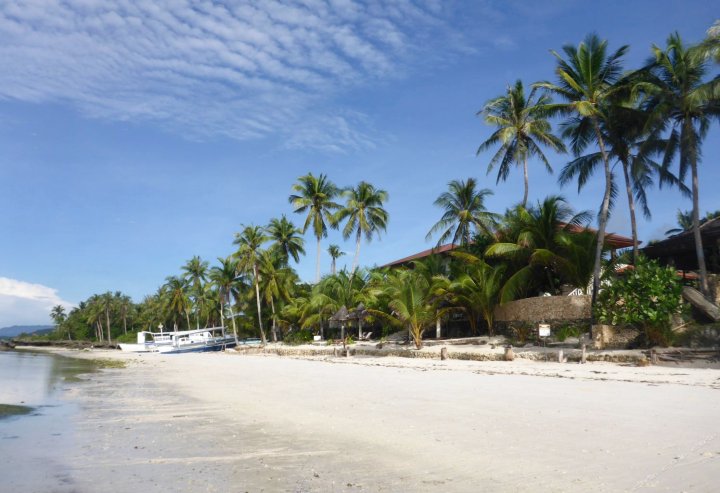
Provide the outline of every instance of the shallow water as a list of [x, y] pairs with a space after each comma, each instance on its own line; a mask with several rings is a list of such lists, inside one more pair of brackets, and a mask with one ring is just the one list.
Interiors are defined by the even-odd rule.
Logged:
[[63, 480], [68, 465], [61, 462], [66, 452], [70, 450], [74, 442], [74, 427], [72, 419], [78, 406], [63, 396], [77, 383], [79, 374], [93, 371], [94, 366], [92, 362], [62, 357], [50, 354], [21, 351], [2, 351], [0, 355], [0, 404], [9, 405], [4, 407], [8, 411], [15, 406], [29, 407], [28, 413], [0, 413], [0, 475], [3, 479], [2, 491], [43, 491], [49, 485], [56, 485], [52, 491], [64, 491]]

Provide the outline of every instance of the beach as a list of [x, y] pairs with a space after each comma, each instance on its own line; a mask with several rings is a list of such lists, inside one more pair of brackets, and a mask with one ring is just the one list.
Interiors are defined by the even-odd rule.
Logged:
[[528, 361], [476, 361], [359, 357], [295, 358], [231, 353], [172, 355], [64, 350], [75, 357], [122, 359], [127, 367], [87, 375], [83, 383], [68, 386], [65, 397], [77, 403], [81, 411], [72, 416], [73, 444], [63, 457], [52, 457], [57, 476], [47, 477], [45, 489], [59, 492], [182, 491], [408, 491], [600, 491], [715, 491], [720, 481], [720, 427], [716, 424], [720, 403], [720, 374], [719, 370], [663, 366], [635, 367], [607, 363], [567, 364]]

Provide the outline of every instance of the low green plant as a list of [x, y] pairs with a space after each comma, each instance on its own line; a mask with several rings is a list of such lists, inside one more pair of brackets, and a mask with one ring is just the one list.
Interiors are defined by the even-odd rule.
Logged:
[[520, 344], [524, 344], [530, 339], [533, 329], [531, 325], [527, 323], [519, 323], [511, 327], [512, 333], [512, 338], [515, 343]]
[[566, 324], [561, 326], [554, 330], [555, 337], [558, 341], [562, 342], [571, 337], [579, 338], [586, 330], [579, 326], [570, 324]]
[[602, 323], [636, 327], [642, 331], [648, 345], [669, 346], [673, 341], [673, 332], [671, 326], [672, 315], [681, 312], [681, 297], [682, 287], [673, 268], [660, 266], [656, 261], [651, 261], [641, 257], [634, 268], [626, 272], [623, 277], [615, 280], [599, 294], [595, 309], [595, 318]]
[[313, 333], [308, 329], [301, 329], [292, 331], [287, 334], [284, 339], [284, 343], [291, 345], [298, 345], [305, 344], [309, 342], [313, 341]]

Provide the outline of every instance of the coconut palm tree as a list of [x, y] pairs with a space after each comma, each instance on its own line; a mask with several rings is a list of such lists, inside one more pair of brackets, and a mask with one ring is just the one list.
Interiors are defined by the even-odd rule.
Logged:
[[494, 193], [488, 189], [476, 190], [476, 180], [469, 177], [467, 181], [459, 180], [454, 180], [448, 183], [448, 191], [443, 193], [435, 200], [434, 204], [443, 209], [444, 213], [441, 218], [430, 230], [425, 239], [430, 240], [436, 233], [441, 232], [437, 245], [437, 247], [451, 239], [452, 243], [466, 245], [470, 243], [473, 231], [478, 231], [490, 234], [497, 215], [486, 211], [484, 201], [486, 197]]
[[486, 123], [498, 128], [478, 149], [477, 155], [499, 144], [500, 146], [488, 165], [487, 174], [499, 163], [497, 183], [507, 180], [512, 164], [523, 167], [524, 179], [524, 194], [522, 204], [523, 208], [527, 203], [529, 189], [528, 168], [528, 158], [535, 156], [544, 164], [547, 171], [552, 174], [552, 168], [540, 146], [543, 145], [557, 152], [565, 152], [565, 147], [562, 141], [552, 133], [552, 129], [544, 108], [552, 101], [547, 94], [538, 94], [535, 87], [526, 99], [522, 80], [517, 80], [514, 85], [507, 88], [506, 94], [488, 101], [477, 114], [483, 116]]
[[207, 281], [208, 267], [208, 262], [203, 260], [198, 256], [194, 256], [181, 268], [184, 272], [184, 277], [190, 284], [190, 290], [194, 299], [194, 304], [196, 323], [196, 329], [199, 329], [200, 319], [200, 311], [202, 310], [201, 301], [203, 293], [203, 283]]
[[292, 186], [292, 190], [297, 193], [289, 196], [289, 201], [292, 205], [296, 213], [308, 213], [302, 229], [303, 235], [311, 226], [317, 241], [316, 277], [316, 282], [320, 282], [320, 245], [321, 239], [327, 236], [328, 226], [335, 227], [334, 212], [341, 206], [333, 201], [340, 191], [323, 173], [316, 177], [311, 173], [298, 178], [298, 182]]
[[[507, 217], [516, 224], [507, 225], [512, 232], [510, 236], [503, 233], [498, 235], [502, 240], [488, 247], [485, 255], [489, 258], [498, 257], [508, 260], [519, 267], [506, 281], [502, 289], [501, 301], [506, 302], [514, 299], [532, 287], [546, 287], [553, 292], [557, 286], [555, 278], [559, 276], [575, 279], [579, 278], [578, 269], [567, 257], [568, 247], [572, 242], [577, 230], [583, 227], [592, 218], [588, 212], [574, 213], [561, 196], [549, 196], [535, 207], [528, 209], [518, 207]], [[574, 286], [584, 289], [587, 283]]]
[[341, 250], [339, 246], [332, 243], [328, 248], [328, 253], [331, 257], [331, 275], [336, 275], [336, 260], [340, 257], [346, 254], [345, 252]]
[[279, 253], [271, 254], [261, 256], [260, 271], [260, 276], [262, 281], [262, 285], [261, 289], [263, 297], [270, 306], [272, 315], [272, 332], [273, 342], [277, 342], [278, 316], [276, 309], [275, 301], [289, 301], [294, 286], [297, 280], [297, 276], [291, 268], [287, 267], [285, 261]]
[[304, 244], [304, 239], [299, 235], [303, 232], [298, 228], [283, 214], [280, 219], [274, 218], [272, 219], [266, 229], [267, 234], [272, 242], [271, 249], [278, 251], [286, 264], [291, 256], [295, 262], [299, 262], [300, 255], [305, 255]]
[[623, 87], [618, 83], [622, 72], [621, 60], [629, 48], [625, 45], [608, 55], [607, 48], [607, 40], [601, 40], [595, 33], [589, 35], [577, 47], [568, 44], [562, 48], [566, 58], [552, 50], [552, 54], [557, 58], [556, 72], [559, 83], [541, 82], [534, 86], [546, 89], [562, 98], [566, 102], [545, 105], [545, 111], [570, 116], [579, 127], [591, 127], [592, 136], [599, 149], [604, 168], [605, 188], [598, 221], [598, 235], [595, 256], [592, 301], [595, 301], [600, 283], [601, 264], [605, 234], [613, 185], [610, 158], [607, 152], [600, 123], [609, 117], [607, 113], [610, 101]]
[[216, 287], [218, 291], [220, 300], [220, 319], [222, 324], [224, 317], [222, 306], [228, 305], [234, 336], [237, 344], [238, 340], [236, 321], [233, 308], [234, 302], [239, 293], [242, 282], [239, 272], [238, 260], [230, 256], [226, 258], [218, 258], [219, 266], [212, 267], [209, 272], [209, 277], [211, 281]]
[[[647, 189], [654, 185], [654, 177], [657, 176], [661, 185], [665, 183], [676, 186], [684, 193], [690, 193], [672, 173], [654, 161], [653, 157], [662, 153], [666, 142], [658, 136], [661, 129], [647, 112], [636, 106], [636, 101], [617, 100], [608, 105], [607, 116], [599, 122], [608, 157], [621, 165], [628, 204], [633, 242], [633, 263], [637, 262], [639, 245], [636, 215], [636, 203], [639, 204], [645, 217], [650, 220], [651, 214], [647, 201]], [[601, 152], [593, 152], [580, 156], [592, 140], [594, 129], [583, 123], [583, 118], [573, 117], [566, 122], [563, 134], [571, 140], [574, 153], [578, 157], [564, 167], [558, 180], [561, 185], [565, 185], [577, 179], [579, 193], [596, 170], [602, 166], [603, 162]], [[610, 209], [613, 209], [613, 194], [611, 192]], [[616, 180], [613, 175], [613, 187]]]
[[434, 324], [437, 316], [437, 305], [433, 302], [434, 298], [432, 288], [432, 283], [423, 275], [415, 270], [407, 269], [402, 269], [388, 273], [384, 288], [385, 293], [389, 298], [388, 308], [392, 311], [388, 314], [383, 314], [374, 310], [369, 311], [394, 319], [406, 328], [417, 349], [422, 349], [422, 337], [425, 330]]
[[647, 109], [664, 121], [671, 129], [665, 152], [663, 165], [669, 167], [676, 154], [679, 154], [679, 171], [678, 176], [682, 182], [690, 169], [691, 174], [693, 207], [693, 232], [700, 279], [700, 289], [705, 296], [709, 295], [706, 265], [700, 232], [699, 191], [698, 166], [701, 160], [702, 143], [709, 129], [711, 120], [720, 118], [720, 79], [705, 80], [708, 67], [707, 51], [698, 46], [685, 46], [678, 33], [670, 34], [664, 49], [653, 45], [653, 57], [645, 70], [648, 75], [644, 89], [648, 96]]
[[345, 206], [339, 209], [335, 217], [335, 223], [347, 221], [342, 230], [343, 237], [347, 240], [354, 234], [356, 243], [355, 255], [351, 270], [353, 274], [357, 268], [361, 241], [363, 234], [369, 243], [373, 236], [386, 230], [388, 219], [388, 212], [382, 207], [388, 199], [388, 193], [384, 190], [375, 188], [372, 184], [362, 181], [354, 188], [348, 188], [341, 193], [346, 200]]
[[190, 300], [188, 294], [188, 282], [183, 278], [176, 276], [168, 276], [164, 288], [164, 293], [168, 310], [173, 319], [175, 332], [178, 328], [177, 315], [186, 316], [188, 331], [190, 328], [190, 322], [189, 318], [190, 306]]
[[127, 318], [134, 306], [132, 300], [129, 296], [125, 295], [118, 291], [115, 295], [117, 306], [120, 313], [120, 316], [123, 322], [123, 326], [124, 334], [127, 334]]
[[255, 289], [258, 317], [258, 322], [262, 343], [264, 346], [267, 342], [262, 322], [260, 291], [259, 287], [260, 279], [260, 274], [259, 270], [262, 258], [266, 254], [261, 247], [269, 239], [265, 232], [264, 228], [253, 225], [243, 226], [243, 230], [235, 235], [234, 244], [238, 245], [238, 249], [235, 255], [239, 262], [240, 269], [246, 272], [252, 272]]

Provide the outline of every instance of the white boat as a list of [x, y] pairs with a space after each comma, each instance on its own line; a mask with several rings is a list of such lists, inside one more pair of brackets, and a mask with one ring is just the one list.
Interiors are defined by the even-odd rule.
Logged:
[[127, 343], [120, 343], [119, 345], [121, 350], [129, 352], [153, 352], [157, 351], [159, 346], [171, 344], [172, 340], [171, 336], [173, 332], [161, 332], [155, 333], [147, 331], [142, 331], [137, 333], [137, 344]]
[[157, 352], [170, 354], [195, 352], [218, 351], [233, 347], [237, 344], [234, 336], [226, 335], [224, 327], [218, 327], [187, 331], [181, 331], [168, 333], [171, 341], [157, 346]]

